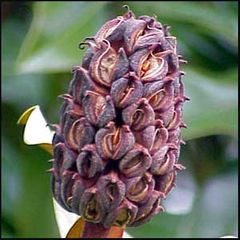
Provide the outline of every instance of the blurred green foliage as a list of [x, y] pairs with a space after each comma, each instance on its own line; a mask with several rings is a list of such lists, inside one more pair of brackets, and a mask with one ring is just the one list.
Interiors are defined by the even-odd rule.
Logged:
[[[50, 156], [37, 147], [26, 146], [22, 141], [22, 128], [16, 125], [17, 119], [26, 108], [39, 103], [50, 123], [58, 122], [58, 112], [61, 102], [55, 97], [65, 92], [72, 76], [70, 72], [72, 66], [80, 64], [84, 51], [77, 49], [78, 43], [88, 36], [92, 36], [104, 22], [123, 13], [122, 5], [128, 4], [136, 15], [156, 15], [161, 23], [171, 25], [171, 33], [177, 37], [179, 52], [190, 62], [182, 69], [188, 74], [184, 78], [186, 94], [192, 99], [185, 104], [184, 120], [190, 127], [182, 132], [187, 144], [182, 147], [180, 160], [188, 169], [179, 175], [178, 186], [192, 192], [193, 198], [187, 213], [175, 214], [167, 211], [155, 217], [151, 222], [139, 227], [128, 229], [134, 237], [218, 237], [224, 235], [237, 235], [237, 210], [238, 206], [237, 191], [237, 94], [238, 38], [237, 31], [238, 3], [233, 1], [187, 2], [106, 2], [38, 2], [3, 2], [2, 10], [2, 132], [2, 237], [59, 237], [52, 204], [49, 175], [45, 171], [50, 166], [47, 162]], [[181, 202], [176, 199], [174, 203], [176, 208]], [[188, 187], [190, 182], [192, 187]]]

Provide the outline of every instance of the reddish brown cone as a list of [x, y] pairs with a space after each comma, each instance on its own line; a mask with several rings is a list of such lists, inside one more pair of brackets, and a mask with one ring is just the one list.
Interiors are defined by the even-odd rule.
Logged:
[[109, 21], [103, 25], [94, 37], [88, 38], [81, 45], [88, 45], [82, 64], [73, 69], [73, 76], [68, 93], [61, 96], [64, 100], [60, 115], [60, 124], [53, 141], [54, 151], [52, 190], [55, 198], [63, 208], [80, 215], [88, 222], [99, 224], [106, 228], [113, 226], [136, 226], [146, 222], [162, 210], [161, 199], [165, 197], [175, 184], [177, 170], [183, 169], [178, 160], [181, 140], [180, 129], [185, 126], [182, 119], [182, 106], [187, 98], [184, 94], [183, 85], [181, 79], [182, 73], [179, 69], [180, 60], [176, 48], [176, 38], [170, 35], [167, 27], [158, 22], [153, 17], [143, 16], [136, 18], [131, 10], [124, 15]]

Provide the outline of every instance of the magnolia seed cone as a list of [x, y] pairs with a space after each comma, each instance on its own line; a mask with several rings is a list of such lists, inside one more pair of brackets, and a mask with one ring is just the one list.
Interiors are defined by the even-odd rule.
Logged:
[[52, 189], [54, 197], [62, 207], [83, 217], [86, 221], [101, 224], [106, 228], [113, 226], [136, 226], [148, 221], [156, 214], [162, 211], [161, 201], [175, 185], [177, 171], [184, 168], [178, 162], [181, 140], [181, 128], [186, 126], [182, 120], [182, 106], [187, 98], [184, 94], [184, 90], [181, 77], [184, 73], [179, 70], [179, 63], [184, 62], [176, 51], [176, 38], [170, 35], [168, 27], [161, 24], [155, 18], [147, 16], [135, 17], [132, 11], [128, 10], [126, 14], [109, 21], [103, 25], [94, 37], [87, 38], [80, 44], [80, 48], [88, 46], [81, 65], [73, 68], [73, 76], [67, 93], [60, 96], [64, 101], [60, 113], [60, 123], [55, 126], [56, 133], [53, 140], [54, 154], [52, 173]]

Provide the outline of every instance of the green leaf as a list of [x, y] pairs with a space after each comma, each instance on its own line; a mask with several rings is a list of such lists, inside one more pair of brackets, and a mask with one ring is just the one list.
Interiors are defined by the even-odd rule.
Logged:
[[[129, 6], [138, 14], [142, 14], [144, 8], [144, 14], [149, 14], [151, 15], [155, 14], [159, 16], [159, 18], [168, 20], [168, 19], [184, 23], [189, 23], [199, 30], [211, 35], [216, 35], [224, 39], [231, 44], [236, 47], [238, 43], [238, 33], [237, 29], [238, 25], [237, 20], [237, 2], [230, 7], [223, 6], [224, 3], [218, 2], [214, 4], [214, 2], [158, 2], [146, 1], [144, 2], [138, 2], [137, 4], [133, 2], [129, 2]], [[166, 24], [170, 24], [170, 22], [165, 22]]]
[[99, 2], [94, 4], [90, 4], [86, 2], [34, 2], [34, 16], [32, 24], [20, 51], [19, 57], [17, 61], [17, 69], [19, 73], [40, 72], [57, 72], [70, 71], [71, 66], [79, 64], [83, 53], [83, 51], [78, 50], [78, 46], [79, 42], [83, 41], [85, 37], [93, 35], [98, 27], [98, 23], [104, 22], [103, 18], [104, 14], [104, 8], [105, 2]]
[[[206, 75], [195, 72], [193, 69], [186, 69], [187, 74], [184, 78], [185, 87], [185, 91], [186, 95], [190, 97], [190, 101], [185, 103], [184, 108], [184, 116], [185, 122], [189, 128], [183, 131], [183, 138], [186, 140], [199, 137], [215, 134], [225, 134], [236, 135], [238, 127], [237, 122], [237, 104], [238, 100], [237, 95], [237, 86], [232, 84], [227, 84], [227, 79], [218, 82]], [[230, 78], [236, 79], [234, 72]], [[229, 82], [233, 82], [230, 79]], [[221, 77], [224, 79], [224, 76]]]
[[24, 74], [20, 75], [16, 75], [6, 76], [2, 78], [2, 100], [4, 103], [11, 104], [15, 106], [19, 109], [20, 113], [27, 106], [36, 105], [34, 104], [46, 105], [47, 103], [46, 98], [45, 84], [47, 80], [44, 75], [30, 74]]
[[[46, 170], [50, 164], [46, 162], [49, 158], [48, 154], [36, 147], [27, 147], [22, 143], [18, 143], [17, 148], [12, 140], [8, 140], [5, 133], [3, 136], [2, 153], [2, 180], [2, 201], [3, 219], [5, 231], [10, 230], [4, 234], [5, 237], [10, 236], [14, 238], [25, 237], [54, 237], [58, 236], [54, 216], [53, 208], [51, 200], [50, 177]], [[8, 130], [8, 138], [13, 138], [20, 139], [21, 133], [16, 129], [17, 125], [13, 126], [8, 120], [9, 126], [16, 131], [14, 135]]]
[[2, 24], [2, 49], [2, 54], [1, 52], [2, 60], [2, 76], [7, 76], [15, 74], [16, 69], [15, 68], [15, 61], [19, 53], [19, 50], [22, 43], [27, 32], [28, 28], [30, 24], [30, 19], [24, 19], [20, 18], [13, 14], [12, 18], [7, 18]]

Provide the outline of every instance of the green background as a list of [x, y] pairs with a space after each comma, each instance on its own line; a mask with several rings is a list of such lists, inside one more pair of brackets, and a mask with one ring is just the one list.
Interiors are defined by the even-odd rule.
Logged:
[[[50, 187], [50, 179], [46, 171], [49, 167], [49, 155], [37, 146], [26, 146], [22, 140], [23, 128], [15, 124], [23, 111], [31, 106], [39, 104], [47, 120], [51, 123], [58, 122], [58, 112], [62, 102], [56, 96], [65, 92], [72, 77], [71, 72], [72, 66], [81, 64], [81, 60], [85, 50], [78, 50], [78, 43], [88, 36], [93, 36], [104, 22], [125, 12], [121, 5], [128, 4], [137, 16], [144, 15], [156, 15], [161, 23], [171, 25], [171, 34], [177, 37], [179, 51], [189, 63], [181, 68], [188, 74], [184, 78], [186, 94], [192, 99], [184, 105], [184, 118], [189, 127], [182, 132], [187, 144], [182, 147], [180, 161], [188, 168], [178, 176], [177, 187], [171, 193], [165, 205], [178, 210], [186, 203], [191, 203], [186, 212], [175, 213], [168, 211], [157, 216], [151, 221], [143, 226], [129, 229], [129, 233], [136, 237], [219, 237], [223, 235], [238, 235], [237, 215], [238, 209], [237, 160], [238, 140], [237, 109], [238, 23], [238, 3], [233, 1], [217, 2], [133, 2], [121, 1], [114, 2], [2, 2], [2, 153], [2, 237], [58, 237], [59, 235], [55, 220]], [[180, 193], [174, 195], [179, 189]]]

